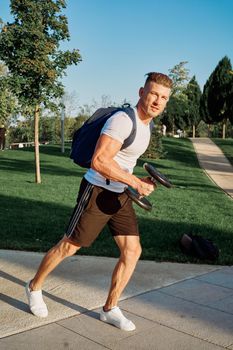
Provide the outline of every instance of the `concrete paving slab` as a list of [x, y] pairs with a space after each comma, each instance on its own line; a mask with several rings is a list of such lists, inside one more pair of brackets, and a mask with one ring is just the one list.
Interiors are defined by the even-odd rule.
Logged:
[[229, 313], [233, 314], [233, 296], [232, 296], [219, 300], [212, 303], [209, 303], [209, 306], [216, 309], [223, 311], [227, 313]]
[[45, 326], [0, 340], [0, 346], [1, 350], [29, 350], [33, 349], [37, 350], [58, 349], [114, 349], [157, 350], [184, 350], [188, 349], [209, 350], [219, 350], [224, 348], [170, 328], [126, 312], [125, 314], [137, 323], [137, 330], [132, 332], [123, 332], [112, 326], [103, 323], [99, 321], [97, 316], [99, 310], [93, 310], [87, 314], [83, 314], [54, 324]]
[[228, 313], [222, 312], [207, 306], [203, 306], [186, 300], [163, 293], [163, 288], [158, 291], [150, 292], [144, 294], [122, 302], [121, 304], [124, 309], [135, 314], [178, 331], [223, 347], [231, 346], [233, 343], [233, 315]]
[[136, 324], [136, 330], [132, 332], [126, 332], [119, 329], [111, 325], [105, 323], [99, 320], [99, 309], [96, 309], [91, 312], [74, 317], [59, 322], [57, 323], [72, 331], [107, 347], [108, 348], [115, 348], [119, 342], [120, 342], [124, 339], [143, 333], [150, 328], [154, 327], [154, 322], [151, 321], [137, 315], [128, 312], [124, 312], [124, 315], [131, 320]]
[[139, 350], [184, 350], [190, 349], [201, 350], [221, 350], [225, 348], [207, 342], [191, 336], [182, 333], [161, 325], [155, 325], [155, 326], [142, 333], [137, 334], [132, 337], [128, 337], [118, 342], [114, 348], [111, 347], [111, 349], [118, 350], [126, 350], [130, 349]]
[[211, 139], [207, 138], [190, 138], [192, 142], [197, 155], [198, 159], [200, 165], [206, 173], [212, 180], [218, 186], [233, 199], [233, 167], [225, 156], [221, 150]]
[[198, 280], [207, 282], [212, 284], [217, 285], [224, 287], [233, 289], [233, 266], [229, 266], [229, 267], [222, 268], [221, 270], [216, 271], [200, 276], [196, 277]]
[[6, 338], [0, 340], [0, 349], [3, 350], [55, 350], [74, 350], [78, 349], [93, 350], [102, 350], [107, 348], [96, 342], [81, 336], [59, 325], [55, 324], [51, 324], [46, 326], [35, 329], [29, 332], [25, 332], [12, 337]]
[[194, 279], [174, 284], [172, 286], [162, 289], [162, 292], [173, 296], [181, 298], [185, 300], [200, 304], [201, 305], [215, 305], [215, 303], [225, 298], [232, 297], [233, 301], [233, 290], [228, 288], [223, 287], [207, 283], [206, 282]]
[[[171, 295], [190, 301], [216, 309], [223, 311], [227, 313], [233, 314], [233, 288], [226, 288], [220, 285], [220, 283], [224, 284], [232, 285], [232, 281], [227, 281], [224, 283], [224, 277], [226, 278], [231, 276], [232, 279], [233, 275], [233, 267], [229, 267], [229, 268], [221, 270], [222, 274], [215, 275], [218, 279], [219, 284], [214, 280], [214, 276], [208, 277], [211, 273], [207, 275], [199, 277], [183, 282], [174, 284], [171, 287], [163, 288], [162, 292]], [[212, 283], [208, 282], [212, 280]]]
[[[26, 281], [32, 278], [44, 254], [25, 252], [4, 250], [0, 250], [0, 282], [1, 286], [0, 303], [0, 338], [18, 333], [57, 321], [92, 310], [103, 305], [108, 292], [112, 271], [118, 259], [108, 258], [80, 256], [76, 255], [66, 260], [50, 275], [45, 284], [43, 294], [49, 310], [49, 316], [43, 319], [33, 316], [30, 312], [27, 303], [24, 288]], [[184, 264], [160, 263], [140, 261], [137, 266], [136, 270], [127, 288], [122, 296], [121, 300], [180, 281], [190, 278], [199, 276], [205, 273], [218, 270], [220, 266]]]

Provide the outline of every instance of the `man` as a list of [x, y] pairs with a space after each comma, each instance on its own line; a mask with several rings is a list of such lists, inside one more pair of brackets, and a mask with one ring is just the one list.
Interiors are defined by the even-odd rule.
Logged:
[[[131, 200], [124, 191], [128, 185], [138, 191], [141, 196], [148, 196], [154, 189], [153, 183], [147, 178], [140, 179], [133, 175], [133, 169], [139, 156], [144, 153], [149, 144], [150, 136], [150, 122], [163, 111], [169, 99], [172, 86], [172, 80], [164, 74], [152, 72], [148, 74], [145, 84], [139, 91], [139, 100], [135, 110], [137, 129], [136, 136], [133, 142], [128, 148], [121, 150], [121, 146], [132, 130], [132, 120], [123, 112], [118, 112], [108, 119], [103, 128], [96, 147], [92, 160], [91, 168], [86, 173], [81, 183], [77, 200], [77, 204], [71, 217], [67, 231], [63, 239], [45, 255], [35, 276], [26, 286], [26, 292], [28, 297], [30, 310], [35, 316], [46, 317], [49, 313], [43, 300], [41, 288], [45, 279], [52, 270], [65, 258], [73, 255], [82, 247], [87, 247], [93, 242], [107, 223], [120, 251], [120, 257], [113, 272], [109, 293], [105, 304], [100, 314], [100, 320], [112, 324], [125, 331], [131, 331], [135, 329], [135, 325], [123, 315], [117, 304], [119, 299], [133, 272], [141, 253], [141, 249], [138, 228], [135, 214]], [[106, 179], [110, 180], [109, 184]]]

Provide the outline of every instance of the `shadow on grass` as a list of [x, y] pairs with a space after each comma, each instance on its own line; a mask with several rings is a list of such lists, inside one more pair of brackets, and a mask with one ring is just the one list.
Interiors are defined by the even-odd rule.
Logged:
[[[165, 136], [162, 140], [163, 146], [166, 152], [166, 154], [164, 158], [168, 161], [170, 160], [174, 162], [178, 162], [183, 164], [186, 167], [191, 167], [199, 168], [199, 165], [196, 153], [190, 140], [188, 139], [177, 139], [166, 137]], [[166, 163], [160, 161], [163, 159], [148, 159], [148, 162], [151, 162], [156, 168], [156, 164], [159, 168], [164, 169], [168, 168], [166, 164]], [[138, 160], [138, 166], [142, 166], [144, 162], [143, 158]]]
[[[64, 154], [61, 151], [61, 145], [53, 144], [49, 145], [40, 145], [39, 150], [41, 155], [42, 154], [56, 156], [63, 158], [69, 158], [70, 151], [71, 147], [71, 145], [66, 145]], [[34, 153], [34, 147], [26, 147], [16, 150], [19, 152], [25, 152]]]
[[233, 138], [225, 139], [213, 138], [212, 140], [222, 151], [231, 164], [233, 165]]
[[[176, 170], [174, 175], [173, 168], [164, 164], [159, 164], [159, 160], [145, 159], [140, 158], [137, 163], [138, 168], [135, 169], [135, 175], [142, 177], [149, 176], [145, 169], [144, 171], [143, 164], [147, 162], [160, 171], [164, 175], [166, 176], [172, 185], [173, 188], [179, 188], [182, 190], [187, 189], [195, 191], [198, 189], [203, 190], [204, 189], [209, 191], [218, 193], [222, 191], [204, 174], [201, 168], [200, 169], [198, 163], [195, 167], [195, 173], [192, 168], [187, 169], [189, 170], [185, 170], [180, 167]], [[167, 174], [170, 173], [170, 175]]]
[[[41, 158], [40, 163], [41, 173], [44, 174], [54, 175], [59, 176], [59, 175], [64, 176], [80, 176], [84, 174], [86, 170], [74, 165], [73, 165], [72, 161], [66, 156], [67, 160], [67, 163], [61, 163], [60, 167], [58, 162], [57, 165], [52, 164], [49, 160]], [[10, 171], [18, 173], [18, 172], [27, 173], [31, 173], [31, 174], [35, 173], [35, 164], [34, 159], [18, 159], [5, 157], [1, 159], [0, 166], [0, 171], [4, 171], [8, 172]], [[48, 155], [52, 155], [49, 152]]]
[[[0, 248], [5, 249], [12, 249], [45, 252], [58, 242], [63, 236], [73, 208], [60, 204], [20, 199], [15, 197], [9, 197], [0, 195], [0, 211], [1, 235]], [[194, 262], [200, 262], [197, 259], [183, 255], [179, 248], [179, 240], [184, 233], [193, 233], [202, 235], [213, 240], [224, 252], [216, 263], [228, 265], [233, 263], [232, 251], [233, 247], [233, 236], [227, 231], [215, 229], [209, 225], [197, 224], [180, 221], [159, 220], [155, 217], [151, 218], [145, 216], [141, 217], [139, 216], [138, 220], [141, 234], [141, 241], [143, 248], [141, 259], [145, 259], [159, 261]], [[80, 253], [84, 255], [108, 256], [119, 257], [119, 250], [106, 227], [91, 247], [81, 249]]]
[[72, 210], [72, 208], [55, 203], [51, 203], [0, 195], [0, 211], [1, 233], [1, 240], [0, 247], [6, 249], [13, 249], [39, 251], [44, 251], [50, 248], [54, 244], [63, 236], [65, 228]]

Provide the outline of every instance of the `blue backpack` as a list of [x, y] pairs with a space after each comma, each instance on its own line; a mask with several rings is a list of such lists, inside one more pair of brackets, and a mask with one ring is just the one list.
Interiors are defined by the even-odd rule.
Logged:
[[120, 107], [113, 107], [101, 108], [96, 111], [79, 129], [74, 132], [72, 143], [70, 157], [76, 164], [82, 167], [86, 168], [90, 168], [92, 158], [98, 138], [105, 123], [114, 113], [121, 111], [125, 112], [133, 122], [132, 130], [128, 138], [124, 142], [121, 148], [121, 150], [131, 145], [135, 138], [136, 134], [136, 122], [135, 113], [128, 103]]

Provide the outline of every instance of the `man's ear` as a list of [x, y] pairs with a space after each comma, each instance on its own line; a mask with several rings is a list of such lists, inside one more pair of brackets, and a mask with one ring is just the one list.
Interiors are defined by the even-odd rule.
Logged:
[[142, 97], [144, 90], [144, 88], [142, 86], [139, 90], [139, 97]]

